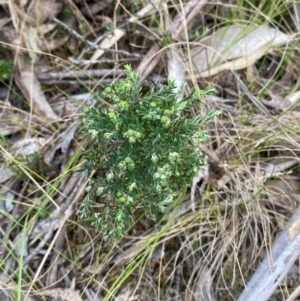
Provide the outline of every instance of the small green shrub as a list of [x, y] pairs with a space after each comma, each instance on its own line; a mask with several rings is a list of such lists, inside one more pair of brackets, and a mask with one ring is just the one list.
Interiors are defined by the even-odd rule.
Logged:
[[[199, 144], [208, 139], [208, 135], [203, 129], [204, 125], [219, 112], [214, 112], [206, 116], [190, 118], [185, 112], [206, 95], [211, 94], [214, 90], [210, 88], [200, 91], [195, 91], [180, 101], [174, 91], [175, 85], [171, 80], [166, 87], [156, 90], [152, 88], [147, 93], [143, 93], [143, 84], [139, 84], [140, 74], [133, 72], [130, 66], [126, 66], [127, 79], [107, 87], [102, 94], [103, 98], [114, 103], [114, 110], [84, 107], [83, 132], [90, 136], [93, 142], [93, 149], [86, 152], [85, 157], [87, 161], [85, 169], [88, 175], [93, 170], [101, 168], [105, 169], [105, 176], [92, 178], [87, 190], [88, 195], [84, 203], [80, 205], [79, 213], [82, 218], [93, 217], [93, 223], [97, 229], [102, 228], [109, 234], [120, 236], [126, 231], [132, 222], [133, 213], [137, 205], [141, 205], [149, 217], [155, 220], [159, 213], [163, 213], [168, 205], [172, 203], [190, 184], [193, 177], [197, 174], [198, 170], [206, 164], [206, 158], [198, 149]], [[104, 203], [103, 210], [95, 211], [95, 203]]]

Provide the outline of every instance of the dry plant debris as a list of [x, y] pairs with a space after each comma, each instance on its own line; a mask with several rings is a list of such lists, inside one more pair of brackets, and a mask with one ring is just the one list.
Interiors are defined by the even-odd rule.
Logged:
[[225, 70], [239, 70], [253, 65], [256, 61], [269, 52], [275, 47], [283, 44], [287, 44], [292, 41], [295, 35], [289, 35], [285, 34], [280, 31], [267, 26], [249, 26], [233, 25], [217, 30], [211, 35], [195, 43], [191, 50], [191, 54], [195, 70], [198, 77], [205, 77], [215, 75]]
[[[0, 4], [0, 294], [0, 300], [60, 300], [120, 300], [214, 301], [249, 300], [295, 301], [299, 299], [299, 235], [300, 152], [299, 21], [300, 1], [209, 1], [205, 0], [167, 1], [118, 1], [26, 0], [16, 1], [2, 0]], [[108, 85], [124, 79], [124, 64], [129, 64], [147, 80], [146, 89], [153, 84], [160, 87], [175, 78], [179, 91], [185, 95], [195, 88], [215, 87], [217, 92], [189, 113], [194, 117], [220, 108], [223, 113], [206, 126], [211, 138], [201, 149], [209, 157], [209, 166], [198, 173], [183, 201], [176, 204], [156, 223], [135, 212], [136, 222], [128, 234], [119, 241], [104, 239], [102, 231], [94, 232], [89, 220], [78, 220], [77, 210], [86, 197], [85, 188], [90, 182], [80, 170], [85, 163], [82, 154], [92, 146], [78, 126], [83, 106], [112, 107], [100, 95]], [[103, 176], [104, 170], [95, 170], [90, 178]]]

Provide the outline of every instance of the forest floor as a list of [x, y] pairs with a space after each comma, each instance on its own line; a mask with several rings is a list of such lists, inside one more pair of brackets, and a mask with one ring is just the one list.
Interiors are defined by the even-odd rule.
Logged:
[[[300, 4], [295, 1], [226, 1], [191, 0], [187, 1], [125, 0], [113, 1], [31, 0], [13, 1], [0, 1], [0, 300], [100, 301], [104, 300], [179, 301], [240, 301], [255, 300], [297, 300], [300, 290], [299, 244], [291, 251], [299, 233], [300, 151], [300, 83], [299, 79], [300, 55], [298, 44], [300, 24]], [[184, 84], [185, 95], [195, 88], [215, 87], [216, 92], [197, 105], [191, 113], [197, 117], [216, 110], [223, 111], [206, 126], [210, 139], [200, 148], [208, 157], [208, 167], [200, 171], [182, 201], [176, 204], [157, 223], [144, 216], [136, 220], [129, 232], [120, 240], [109, 239], [94, 228], [89, 219], [80, 219], [77, 210], [86, 197], [86, 189], [91, 177], [79, 171], [85, 164], [84, 155], [92, 143], [83, 133], [80, 122], [84, 106], [106, 106], [99, 95], [110, 84], [125, 79], [124, 64], [130, 64], [147, 82], [146, 87], [161, 87], [173, 78], [177, 85]], [[248, 295], [243, 290], [264, 259], [271, 266], [281, 254], [294, 259], [282, 265], [273, 281], [267, 281], [279, 263], [261, 273]], [[252, 292], [263, 284], [271, 296], [265, 297]]]

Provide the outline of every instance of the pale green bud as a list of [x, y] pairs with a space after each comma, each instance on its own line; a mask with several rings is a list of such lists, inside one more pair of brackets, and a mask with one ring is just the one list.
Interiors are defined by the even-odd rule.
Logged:
[[126, 165], [124, 161], [121, 161], [118, 165], [119, 169], [123, 171], [127, 170], [126, 169]]
[[109, 183], [110, 182], [113, 180], [114, 176], [112, 173], [110, 173], [106, 175], [106, 179]]
[[125, 160], [125, 162], [129, 164], [130, 162], [131, 164], [132, 160], [130, 157], [126, 157]]
[[129, 164], [129, 169], [132, 170], [135, 168], [135, 164], [136, 163], [132, 162]]
[[154, 119], [152, 118], [154, 118], [152, 114], [147, 114], [145, 117], [146, 119], [150, 121]]
[[159, 160], [156, 154], [152, 154], [152, 155], [151, 159], [152, 163], [156, 164], [158, 161]]
[[130, 144], [132, 144], [136, 143], [136, 138], [134, 137], [129, 137], [129, 139], [128, 140]]
[[135, 132], [134, 135], [137, 139], [140, 139], [142, 137], [142, 133], [138, 132]]

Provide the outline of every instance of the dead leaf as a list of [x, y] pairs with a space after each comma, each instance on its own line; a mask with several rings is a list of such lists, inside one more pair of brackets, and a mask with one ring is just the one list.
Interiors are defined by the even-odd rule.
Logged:
[[[16, 299], [12, 296], [15, 296], [15, 294], [18, 290], [19, 289], [17, 285], [7, 277], [6, 272], [0, 274], [0, 300], [3, 301], [10, 301]], [[31, 301], [35, 301], [37, 300], [31, 297], [32, 296], [27, 296], [26, 300], [23, 292], [21, 292], [20, 299], [21, 300]], [[10, 261], [11, 258], [6, 261]], [[11, 270], [14, 270], [11, 268], [10, 266]], [[6, 264], [8, 267], [7, 263]]]
[[199, 275], [197, 275], [198, 280], [197, 283], [194, 288], [193, 296], [195, 301], [214, 301], [216, 300], [213, 293], [213, 279], [211, 270], [209, 269], [207, 265], [206, 265], [199, 271]]
[[58, 149], [61, 149], [62, 153], [66, 155], [69, 148], [71, 142], [77, 129], [79, 123], [77, 121], [73, 123], [64, 131], [64, 132], [56, 134], [52, 136], [47, 140], [43, 146], [43, 150], [42, 150], [44, 162], [49, 166], [53, 165], [53, 161], [55, 154]]
[[225, 70], [238, 70], [250, 66], [265, 54], [269, 52], [275, 47], [290, 42], [294, 37], [267, 26], [252, 26], [232, 25], [218, 30], [208, 37], [198, 43], [198, 45], [191, 49], [192, 59], [197, 77], [205, 77], [214, 75]]
[[286, 110], [289, 106], [290, 108], [291, 103], [289, 100], [284, 98], [279, 95], [275, 95], [271, 94], [271, 100], [263, 100], [263, 103], [268, 106], [274, 108], [275, 110], [282, 111]]
[[[57, 23], [46, 23], [39, 26], [39, 30], [37, 36], [35, 33], [35, 40], [38, 40], [41, 51], [49, 52], [57, 49], [63, 45], [68, 41], [69, 37], [68, 33], [64, 35], [58, 34], [58, 36], [52, 36], [49, 40], [49, 36], [45, 37], [46, 34], [52, 31], [57, 27]], [[35, 69], [36, 71], [36, 65], [35, 67], [34, 65]]]
[[[120, 251], [120, 253], [109, 260], [106, 261], [101, 270], [102, 272], [106, 272], [111, 268], [109, 267], [122, 265], [124, 264], [133, 258], [143, 247], [145, 243], [146, 239], [147, 238], [141, 238], [141, 239], [132, 244], [131, 246], [124, 251]], [[98, 268], [97, 262], [96, 264], [89, 265], [85, 270], [88, 273], [94, 273], [96, 268], [97, 270]]]
[[19, 46], [21, 41], [20, 37], [21, 36], [17, 35], [16, 31], [11, 28], [1, 27], [0, 34], [0, 41], [5, 43], [8, 44], [15, 46]]
[[289, 241], [291, 242], [300, 231], [300, 218], [298, 219], [290, 226], [289, 231]]
[[63, 37], [53, 38], [49, 40], [44, 38], [40, 39], [42, 40], [41, 50], [44, 51], [52, 51], [56, 49], [57, 49], [63, 45], [68, 41], [69, 37], [70, 36], [61, 36]]
[[127, 301], [131, 300], [130, 295], [131, 297], [132, 292], [130, 288], [128, 286], [124, 288], [123, 288], [120, 293], [116, 296], [115, 301]]
[[26, 24], [24, 24], [22, 32], [22, 37], [23, 43], [26, 47], [28, 49], [33, 50], [28, 52], [31, 58], [35, 58], [36, 56], [36, 52], [41, 52], [41, 49], [42, 43], [38, 35], [36, 30], [33, 26]]
[[43, 151], [43, 155], [44, 163], [48, 165], [49, 166], [53, 166], [53, 161], [56, 151], [61, 148], [61, 143], [59, 143], [52, 138], [48, 140], [44, 147]]
[[15, 80], [18, 86], [23, 93], [27, 100], [33, 111], [39, 114], [40, 116], [45, 118], [48, 122], [52, 122], [58, 119], [58, 117], [53, 111], [48, 103], [44, 94], [41, 87], [40, 83], [34, 73], [30, 65], [30, 62], [26, 61], [25, 57], [20, 57], [17, 66], [18, 70], [18, 74], [15, 75]]
[[174, 80], [176, 87], [174, 92], [179, 93], [178, 98], [178, 102], [182, 100], [183, 96], [185, 79], [185, 75], [184, 66], [182, 60], [182, 59], [179, 54], [174, 50], [176, 49], [172, 49], [169, 53], [168, 68], [168, 80]]
[[147, 293], [143, 293], [140, 295], [140, 299], [138, 300], [143, 301], [152, 301], [152, 299], [147, 295], [145, 294]]
[[90, 18], [91, 17], [95, 15], [107, 7], [112, 3], [112, 0], [102, 0], [101, 2], [89, 3], [89, 2], [85, 4], [85, 5], [81, 10], [82, 14]]
[[265, 179], [264, 181], [272, 177], [278, 177], [283, 174], [283, 172], [288, 170], [290, 168], [298, 163], [298, 159], [291, 159], [287, 160], [286, 158], [282, 158], [279, 156], [275, 156], [272, 160], [271, 162], [259, 162], [259, 170], [256, 170], [256, 173], [259, 174], [259, 177], [263, 177]]
[[0, 184], [4, 183], [10, 179], [14, 176], [15, 176], [15, 172], [11, 169], [8, 167], [0, 166]]
[[[125, 31], [117, 28], [114, 30], [114, 34], [107, 37], [101, 42], [100, 47], [104, 49], [108, 49], [112, 47], [115, 43], [125, 35]], [[97, 49], [99, 50], [96, 50], [90, 60], [93, 61], [99, 59], [105, 52], [105, 51], [101, 49]]]
[[299, 199], [300, 189], [300, 182], [299, 178], [295, 176], [285, 175], [286, 176], [281, 176], [281, 178], [277, 180], [271, 181], [265, 185], [265, 188], [269, 196], [269, 200], [271, 201], [273, 205], [279, 204], [281, 207], [283, 203], [285, 207], [293, 208], [295, 203], [297, 203]]
[[191, 190], [191, 201], [192, 209], [195, 213], [195, 201], [196, 191], [198, 183], [201, 179], [204, 179], [204, 181], [207, 181], [209, 173], [208, 166], [206, 166], [202, 168], [204, 169], [199, 170], [197, 175], [193, 178]]
[[[8, 213], [12, 211], [14, 209], [14, 205], [13, 201], [15, 197], [15, 195], [9, 191], [8, 191], [4, 197], [3, 198], [0, 193], [0, 197], [0, 211]], [[0, 212], [0, 218], [3, 218], [3, 216]]]
[[141, 301], [143, 300], [141, 295], [137, 294], [132, 295], [133, 293], [133, 289], [129, 286], [131, 285], [128, 285], [122, 289], [118, 294], [114, 300], [117, 301]]
[[136, 242], [130, 247], [115, 257], [110, 263], [110, 265], [114, 264], [115, 265], [121, 265], [127, 262], [137, 254], [141, 249], [145, 243], [145, 239], [140, 239], [140, 240]]
[[2, 17], [0, 20], [0, 28], [2, 28], [7, 24], [10, 22], [10, 18], [8, 17]]
[[54, 112], [60, 117], [71, 116], [78, 113], [82, 111], [82, 107], [76, 102], [72, 101], [74, 100], [66, 99], [61, 99], [58, 101], [50, 104]]
[[[45, 126], [44, 120], [33, 114], [29, 112], [23, 111], [13, 106], [8, 102], [7, 103], [0, 101], [0, 134], [7, 136], [21, 131], [25, 132], [28, 128], [32, 129], [29, 131], [34, 131], [38, 128], [42, 127], [46, 130], [47, 134], [51, 134], [53, 129], [48, 130]], [[14, 140], [16, 140], [16, 135], [14, 135]], [[3, 109], [1, 112], [1, 107]]]
[[35, 20], [39, 20], [40, 25], [41, 24], [48, 20], [52, 20], [55, 17], [62, 11], [63, 7], [63, 3], [59, 1], [43, 0], [31, 0], [31, 2], [28, 6], [27, 12], [29, 17], [30, 17]]
[[63, 36], [61, 34], [57, 37], [45, 38], [45, 35], [55, 29], [58, 23], [50, 23], [40, 24], [37, 31], [36, 26], [36, 20], [33, 25], [32, 22], [25, 22], [22, 28], [21, 37], [23, 43], [27, 49], [30, 49], [29, 54], [31, 58], [35, 58], [37, 53], [38, 52], [55, 50], [64, 44], [69, 38], [68, 34]]
[[39, 25], [38, 31], [39, 35], [43, 36], [48, 33], [55, 29], [57, 27], [57, 23], [47, 23]]
[[11, 111], [10, 113], [7, 109], [0, 117], [0, 134], [4, 136], [7, 136], [15, 133], [21, 130], [21, 126], [16, 123], [13, 119], [17, 119], [14, 117], [17, 117], [17, 113], [15, 113], [15, 116], [12, 116]]
[[13, 252], [18, 256], [27, 257], [29, 253], [28, 250], [28, 231], [23, 231], [25, 232], [20, 232], [14, 239], [13, 241], [14, 245]]
[[41, 149], [45, 144], [46, 143], [46, 139], [41, 137], [42, 138], [25, 138], [14, 143], [12, 147], [11, 146], [11, 151], [14, 155], [15, 156], [24, 156], [22, 157], [36, 153], [40, 153]]
[[62, 301], [71, 301], [69, 300], [76, 301], [82, 301], [79, 290], [75, 290], [71, 288], [53, 288], [55, 289], [51, 289], [45, 290], [40, 292], [42, 295], [58, 299]]
[[[114, 44], [124, 36], [126, 32], [122, 29], [116, 28], [113, 33], [114, 34], [109, 36], [104, 39], [103, 40], [99, 46], [102, 48], [95, 51], [93, 55], [90, 60], [92, 61], [96, 60], [104, 54], [106, 52], [102, 49], [107, 49], [111, 48]], [[153, 9], [153, 4], [151, 3], [152, 4], [148, 4], [141, 9], [141, 10], [136, 13], [136, 16], [133, 16], [128, 19], [128, 22], [136, 23], [138, 19], [136, 18], [141, 17], [142, 17], [150, 13]]]
[[67, 128], [62, 134], [62, 138], [61, 149], [63, 154], [66, 154], [68, 150], [72, 140], [73, 140], [75, 133], [79, 124], [80, 123], [76, 121]]
[[292, 94], [288, 97], [287, 96], [288, 101], [292, 103], [293, 104], [297, 102], [300, 98], [300, 90]]
[[162, 260], [164, 258], [165, 254], [165, 247], [163, 243], [160, 244], [155, 248], [151, 254], [150, 261], [152, 263], [158, 262]]
[[19, 26], [20, 22], [18, 14], [18, 5], [14, 2], [16, 1], [7, 1], [8, 6], [10, 14], [14, 29], [18, 32], [19, 30]]
[[50, 40], [48, 37], [44, 38], [46, 34], [52, 31], [57, 27], [57, 23], [44, 23], [46, 24], [42, 24], [39, 26], [38, 35], [35, 39], [39, 39], [40, 43], [40, 49], [43, 51], [47, 51], [49, 52], [56, 49], [60, 47], [69, 39], [69, 35], [63, 35], [65, 36], [60, 35], [57, 37], [52, 37]]
[[294, 16], [293, 20], [295, 25], [298, 30], [300, 29], [300, 4], [295, 1], [293, 1], [294, 15]]
[[29, 0], [20, 0], [19, 3], [20, 7], [24, 8], [27, 4]]

